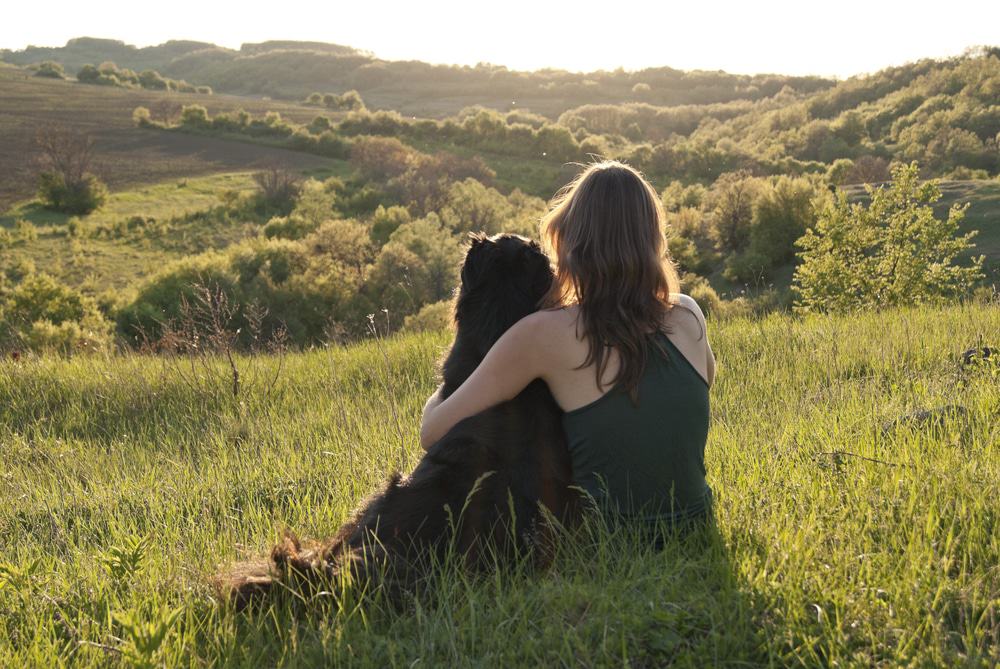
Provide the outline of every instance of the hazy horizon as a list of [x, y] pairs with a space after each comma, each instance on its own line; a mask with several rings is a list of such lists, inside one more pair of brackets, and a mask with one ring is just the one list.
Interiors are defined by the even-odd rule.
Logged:
[[438, 64], [472, 65], [484, 61], [516, 70], [560, 69], [577, 72], [658, 67], [751, 74], [813, 75], [844, 78], [924, 58], [957, 56], [970, 47], [1000, 43], [1000, 3], [955, 0], [946, 14], [921, 13], [900, 0], [878, 3], [845, 0], [834, 7], [817, 10], [786, 0], [757, 3], [707, 2], [696, 6], [643, 8], [634, 3], [618, 3], [609, 11], [592, 2], [577, 3], [573, 14], [561, 15], [562, 8], [517, 0], [470, 17], [465, 3], [447, 0], [419, 5], [331, 7], [295, 0], [284, 3], [283, 12], [264, 18], [236, 3], [197, 3], [192, 0], [178, 0], [157, 21], [138, 23], [133, 19], [134, 3], [110, 0], [93, 5], [56, 1], [54, 11], [43, 19], [23, 8], [13, 10], [13, 20], [0, 25], [0, 47], [19, 51], [27, 46], [60, 47], [74, 37], [112, 38], [141, 48], [173, 40], [194, 40], [237, 49], [242, 43], [282, 40], [327, 42], [357, 48], [387, 60], [417, 60]]

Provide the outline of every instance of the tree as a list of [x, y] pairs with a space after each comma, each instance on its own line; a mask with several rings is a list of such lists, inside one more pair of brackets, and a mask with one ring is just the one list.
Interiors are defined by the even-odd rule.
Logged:
[[39, 195], [47, 207], [60, 212], [77, 215], [87, 214], [103, 205], [107, 197], [107, 188], [90, 170], [94, 161], [94, 143], [91, 136], [59, 126], [50, 126], [40, 129], [36, 136], [36, 146], [39, 153], [39, 162], [42, 168], [39, 174]]
[[513, 218], [514, 209], [505, 197], [497, 191], [470, 177], [462, 181], [452, 183], [449, 190], [447, 204], [441, 209], [440, 216], [443, 223], [456, 232], [484, 232], [489, 235], [502, 231], [507, 223]]
[[272, 167], [268, 169], [254, 174], [253, 178], [258, 187], [258, 207], [266, 210], [271, 209], [286, 212], [291, 210], [301, 190], [300, 180], [290, 171], [277, 167]]
[[749, 241], [753, 210], [753, 203], [761, 188], [760, 181], [744, 171], [722, 174], [712, 186], [707, 198], [708, 204], [714, 213], [714, 230], [720, 249], [727, 252], [744, 250]]
[[965, 295], [982, 276], [983, 256], [975, 257], [967, 267], [956, 264], [954, 259], [974, 246], [970, 241], [975, 232], [957, 235], [966, 207], [953, 205], [946, 219], [935, 218], [932, 205], [942, 197], [936, 181], [920, 183], [917, 164], [897, 165], [892, 172], [892, 183], [875, 189], [868, 188], [870, 202], [867, 207], [860, 203], [850, 204], [844, 192], [824, 208], [814, 228], [810, 228], [798, 242], [802, 261], [795, 273], [793, 287], [797, 295], [795, 306], [796, 312], [837, 311], [918, 303]]

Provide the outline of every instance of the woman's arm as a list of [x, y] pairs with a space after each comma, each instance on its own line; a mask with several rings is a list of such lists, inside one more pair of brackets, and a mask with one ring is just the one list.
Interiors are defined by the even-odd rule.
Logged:
[[460, 421], [495, 405], [513, 398], [533, 380], [544, 375], [543, 365], [546, 357], [539, 347], [544, 317], [541, 312], [525, 317], [509, 329], [492, 347], [481, 363], [465, 382], [446, 399], [438, 403], [428, 401], [423, 416], [420, 434], [421, 445], [425, 450], [435, 443]]

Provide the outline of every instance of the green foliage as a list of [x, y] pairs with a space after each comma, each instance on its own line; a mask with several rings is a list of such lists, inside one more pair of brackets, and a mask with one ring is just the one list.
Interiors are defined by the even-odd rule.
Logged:
[[123, 653], [130, 665], [139, 669], [151, 669], [161, 665], [159, 658], [161, 648], [169, 633], [184, 612], [183, 606], [172, 609], [166, 608], [157, 609], [148, 616], [137, 611], [114, 613], [114, 621], [121, 630], [124, 643]]
[[180, 125], [192, 128], [203, 128], [209, 125], [209, 121], [208, 112], [204, 106], [200, 105], [185, 105], [182, 109], [180, 117]]
[[112, 546], [100, 558], [102, 565], [115, 583], [127, 582], [140, 573], [143, 569], [147, 553], [152, 546], [152, 542], [149, 537], [137, 537], [133, 536], [125, 539], [122, 546]]
[[152, 124], [150, 109], [142, 106], [134, 108], [132, 115], [132, 119], [136, 126], [141, 127], [150, 127]]
[[956, 257], [971, 248], [974, 232], [958, 235], [958, 227], [966, 208], [953, 205], [946, 218], [936, 218], [932, 206], [942, 195], [935, 181], [920, 183], [917, 164], [895, 166], [891, 185], [869, 190], [870, 203], [867, 207], [859, 203], [851, 205], [843, 194], [824, 208], [814, 228], [808, 230], [799, 242], [802, 261], [795, 272], [796, 312], [841, 311], [878, 308], [967, 296], [982, 274], [983, 257], [975, 258], [968, 267], [955, 264]]
[[726, 277], [733, 282], [752, 283], [769, 278], [771, 269], [793, 259], [795, 254], [795, 243], [816, 220], [816, 202], [827, 191], [806, 178], [792, 178], [781, 176], [774, 183], [765, 185], [753, 202], [748, 244], [746, 250], [730, 256], [726, 264]]
[[93, 64], [85, 64], [80, 67], [77, 73], [77, 79], [80, 83], [128, 88], [140, 88], [152, 90], [181, 92], [208, 95], [212, 93], [211, 87], [207, 86], [195, 87], [182, 80], [175, 80], [163, 76], [157, 71], [148, 68], [139, 73], [127, 68], [123, 68], [110, 61], [106, 61], [95, 67]]
[[361, 96], [356, 90], [349, 90], [342, 94], [327, 94], [313, 93], [308, 96], [305, 102], [311, 105], [324, 106], [327, 108], [340, 111], [361, 111], [365, 109], [365, 106]]
[[440, 211], [440, 220], [453, 231], [458, 233], [481, 232], [491, 235], [503, 230], [506, 223], [513, 218], [514, 209], [510, 202], [499, 192], [470, 177], [451, 184], [447, 196], [447, 202]]
[[65, 73], [61, 64], [53, 61], [45, 61], [37, 66], [34, 76], [48, 78], [61, 79], [65, 79]]
[[388, 241], [392, 233], [402, 225], [409, 222], [411, 218], [408, 210], [401, 206], [395, 206], [385, 207], [379, 204], [372, 216], [370, 232], [373, 243], [380, 248]]
[[29, 267], [16, 286], [4, 292], [0, 292], [0, 349], [28, 350], [38, 352], [52, 352], [62, 354], [106, 350], [112, 345], [111, 327], [93, 299], [57, 281], [47, 274], [35, 274]]
[[107, 188], [99, 178], [92, 174], [84, 174], [80, 180], [75, 182], [68, 182], [61, 173], [45, 171], [38, 175], [39, 186], [38, 195], [48, 208], [63, 213], [75, 215], [81, 215], [90, 213], [104, 205], [107, 199], [108, 193]]
[[402, 330], [408, 333], [431, 332], [439, 332], [449, 330], [453, 325], [454, 302], [450, 299], [425, 305], [415, 314], [406, 316]]
[[717, 259], [711, 215], [696, 208], [686, 206], [676, 211], [668, 212], [666, 216], [666, 234], [670, 256], [682, 271], [704, 274], [709, 273]]
[[363, 292], [374, 309], [388, 309], [390, 314], [397, 318], [418, 312], [423, 305], [448, 299], [457, 285], [460, 262], [464, 254], [463, 244], [434, 213], [425, 217], [402, 224], [393, 232], [379, 253]]

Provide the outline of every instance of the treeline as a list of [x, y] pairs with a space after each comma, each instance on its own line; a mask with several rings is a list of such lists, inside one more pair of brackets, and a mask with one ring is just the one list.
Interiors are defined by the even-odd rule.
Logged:
[[[658, 107], [646, 104], [586, 105], [564, 112], [557, 121], [526, 111], [502, 111], [472, 106], [443, 119], [407, 117], [395, 111], [369, 110], [356, 90], [341, 95], [313, 93], [308, 101], [338, 111], [330, 116], [319, 116], [309, 124], [293, 124], [272, 113], [256, 119], [242, 112], [209, 115], [200, 107], [186, 107], [175, 125], [184, 130], [238, 134], [332, 157], [346, 158], [354, 137], [377, 135], [416, 144], [431, 143], [556, 164], [599, 156], [623, 159], [645, 171], [653, 180], [709, 184], [727, 172], [745, 171], [757, 176], [780, 175], [820, 175], [833, 185], [887, 181], [890, 162], [920, 162], [924, 176], [960, 179], [993, 177], [1000, 173], [1000, 56], [994, 49], [940, 62], [927, 61], [847, 82], [809, 97], [786, 90], [759, 102], [739, 101], [698, 106]], [[553, 184], [538, 183], [535, 194], [548, 194]], [[144, 111], [140, 123], [152, 125]]]
[[787, 90], [767, 100], [692, 107], [655, 108], [649, 105], [588, 105], [565, 112], [558, 122], [575, 133], [583, 131], [613, 139], [623, 137], [634, 143], [633, 159], [651, 173], [704, 182], [732, 169], [747, 169], [757, 173], [821, 172], [838, 163], [835, 181], [852, 176], [850, 167], [858, 161], [882, 160], [881, 181], [889, 176], [885, 165], [892, 160], [919, 161], [926, 175], [956, 178], [985, 178], [1000, 173], [1000, 50], [993, 47], [943, 61], [924, 61], [848, 80], [822, 92], [803, 97]]
[[159, 72], [149, 69], [137, 73], [127, 68], [119, 68], [114, 62], [106, 61], [97, 66], [90, 64], [83, 65], [77, 73], [76, 78], [81, 83], [129, 88], [140, 88], [151, 90], [173, 91], [187, 93], [212, 94], [212, 89], [208, 86], [195, 86], [183, 80], [176, 80], [163, 77]]
[[154, 69], [169, 77], [210, 85], [215, 91], [299, 100], [315, 91], [356, 91], [379, 106], [392, 106], [425, 115], [443, 116], [475, 103], [505, 109], [513, 106], [529, 108], [553, 118], [569, 108], [593, 102], [618, 104], [632, 100], [656, 105], [709, 104], [740, 99], [755, 100], [767, 98], [786, 88], [804, 94], [828, 88], [835, 82], [825, 78], [772, 75], [739, 75], [702, 71], [687, 72], [667, 67], [576, 73], [550, 69], [531, 72], [514, 71], [498, 65], [457, 66], [433, 65], [418, 61], [386, 61], [350, 47], [306, 42], [270, 42], [243, 45], [238, 51], [204, 43], [171, 41], [159, 46], [139, 49], [118, 41], [78, 37], [60, 48], [31, 47], [2, 54], [5, 60], [22, 66], [51, 59], [74, 71], [85, 64], [110, 60], [135, 70]]

